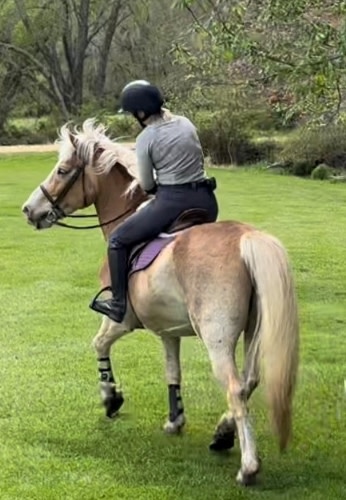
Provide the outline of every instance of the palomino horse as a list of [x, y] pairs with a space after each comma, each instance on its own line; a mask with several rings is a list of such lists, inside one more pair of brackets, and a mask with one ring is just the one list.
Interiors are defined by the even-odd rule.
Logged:
[[[93, 341], [99, 363], [101, 396], [110, 417], [117, 412], [123, 401], [121, 392], [117, 391], [109, 357], [112, 344], [121, 337], [135, 329], [148, 329], [160, 336], [165, 351], [167, 383], [169, 387], [170, 414], [164, 428], [169, 433], [179, 432], [185, 421], [180, 389], [181, 374], [180, 363], [180, 337], [197, 335], [207, 348], [214, 374], [226, 391], [229, 408], [219, 421], [210, 448], [216, 450], [233, 447], [235, 430], [238, 436], [241, 452], [241, 466], [236, 478], [244, 485], [253, 483], [259, 470], [259, 460], [248, 414], [247, 402], [258, 384], [261, 360], [264, 366], [264, 379], [272, 415], [273, 430], [277, 434], [280, 449], [284, 449], [288, 443], [291, 431], [291, 411], [299, 358], [299, 330], [296, 295], [291, 269], [285, 249], [277, 239], [249, 225], [231, 221], [195, 225], [176, 232], [149, 267], [132, 274], [129, 279], [129, 295], [128, 310], [123, 323], [119, 325], [104, 317], [99, 331]], [[60, 150], [58, 162], [43, 184], [35, 189], [22, 208], [27, 220], [38, 229], [48, 228], [55, 224], [65, 225], [59, 220], [93, 203], [106, 240], [115, 226], [149, 200], [136, 181], [136, 157], [133, 150], [110, 140], [105, 134], [105, 128], [88, 119], [80, 130], [70, 130], [66, 124], [60, 130]], [[239, 374], [235, 358], [236, 345], [243, 332], [244, 338], [244, 370]], [[109, 284], [108, 266], [106, 261], [101, 271], [101, 280], [103, 287]]]

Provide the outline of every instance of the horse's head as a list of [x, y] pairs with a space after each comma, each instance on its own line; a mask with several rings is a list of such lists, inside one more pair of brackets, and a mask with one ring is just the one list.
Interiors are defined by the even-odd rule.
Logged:
[[78, 135], [71, 132], [67, 125], [63, 125], [60, 134], [60, 149], [58, 162], [43, 183], [38, 186], [32, 193], [24, 204], [22, 210], [26, 216], [29, 223], [33, 224], [38, 229], [44, 229], [50, 227], [58, 220], [70, 214], [78, 209], [86, 207], [93, 203], [94, 193], [93, 185], [91, 181], [93, 177], [91, 170], [92, 165], [78, 154]]
[[[83, 125], [82, 131], [71, 131], [67, 124], [61, 128], [59, 142], [59, 160], [44, 182], [35, 189], [23, 205], [22, 210], [26, 217], [28, 222], [38, 229], [49, 228], [59, 220], [79, 209], [89, 206], [95, 202], [101, 177], [98, 173], [109, 172], [110, 168], [116, 164], [119, 158], [119, 145], [115, 145], [105, 134], [105, 129], [102, 125], [94, 126], [94, 120], [87, 120]], [[129, 163], [134, 161], [133, 154], [131, 150]], [[128, 174], [127, 182], [134, 179]], [[121, 149], [121, 154], [126, 157], [128, 150], [124, 153]], [[102, 171], [97, 170], [101, 163]]]

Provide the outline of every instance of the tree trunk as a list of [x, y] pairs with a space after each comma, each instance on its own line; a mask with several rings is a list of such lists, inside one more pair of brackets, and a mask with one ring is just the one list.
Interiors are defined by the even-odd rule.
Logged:
[[122, 0], [118, 0], [113, 3], [103, 41], [101, 45], [97, 67], [97, 72], [95, 77], [94, 90], [94, 94], [98, 102], [101, 103], [104, 97], [107, 69], [109, 58], [112, 41], [117, 27], [127, 16], [123, 16], [120, 20], [120, 14], [123, 4]]
[[74, 113], [78, 113], [83, 103], [83, 85], [86, 54], [89, 42], [88, 38], [89, 28], [90, 0], [81, 0], [78, 17], [78, 31], [71, 77], [72, 89], [71, 88], [72, 100], [72, 110]]
[[22, 81], [22, 69], [19, 67], [15, 68], [9, 64], [5, 70], [6, 72], [2, 79], [0, 86], [0, 135], [2, 135], [9, 115], [11, 111], [15, 104], [15, 98]]

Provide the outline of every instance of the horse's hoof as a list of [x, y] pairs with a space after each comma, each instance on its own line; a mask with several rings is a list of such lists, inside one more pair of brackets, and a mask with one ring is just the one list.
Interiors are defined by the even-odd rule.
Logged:
[[258, 471], [251, 473], [246, 473], [241, 470], [239, 470], [236, 479], [239, 485], [244, 486], [253, 486], [256, 484], [257, 480], [257, 473]]
[[168, 434], [179, 434], [182, 430], [185, 424], [185, 418], [184, 414], [180, 414], [173, 422], [169, 420], [166, 422], [163, 428], [164, 432]]
[[257, 480], [257, 475], [259, 472], [261, 468], [261, 463], [262, 465], [261, 459], [257, 456], [256, 460], [252, 462], [253, 463], [248, 465], [248, 471], [246, 472], [241, 469], [238, 472], [236, 479], [238, 483], [239, 484], [243, 486], [253, 486], [256, 484]]
[[119, 410], [125, 401], [121, 392], [115, 392], [105, 398], [104, 403], [104, 404], [106, 411], [106, 416], [109, 418], [113, 418], [117, 415]]
[[212, 441], [209, 445], [209, 450], [212, 451], [218, 452], [228, 450], [233, 448], [234, 446], [235, 434], [234, 430], [229, 432], [221, 434], [216, 433], [213, 437]]

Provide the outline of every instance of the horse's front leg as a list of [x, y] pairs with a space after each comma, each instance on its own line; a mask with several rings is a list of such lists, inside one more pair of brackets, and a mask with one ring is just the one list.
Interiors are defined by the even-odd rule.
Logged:
[[184, 409], [181, 394], [181, 378], [180, 355], [180, 337], [165, 337], [161, 337], [163, 344], [165, 354], [166, 370], [166, 378], [168, 386], [169, 412], [169, 416], [167, 421], [164, 426], [164, 431], [171, 434], [178, 433], [180, 432], [185, 423]]
[[124, 399], [121, 391], [117, 390], [115, 378], [112, 369], [110, 354], [112, 344], [127, 333], [130, 331], [121, 324], [117, 324], [105, 317], [104, 317], [100, 329], [94, 338], [92, 343], [96, 351], [97, 357], [99, 376], [99, 383], [101, 399], [106, 411], [106, 416], [110, 418], [115, 417], [117, 413], [124, 401]]

